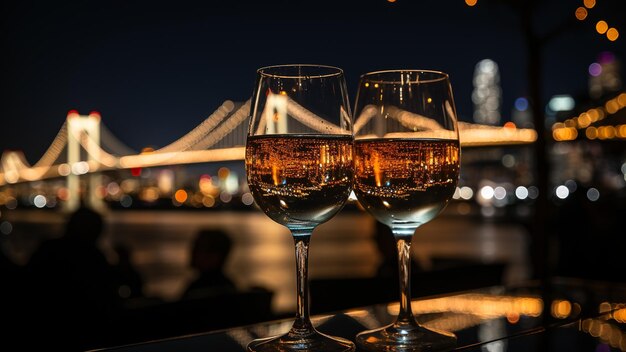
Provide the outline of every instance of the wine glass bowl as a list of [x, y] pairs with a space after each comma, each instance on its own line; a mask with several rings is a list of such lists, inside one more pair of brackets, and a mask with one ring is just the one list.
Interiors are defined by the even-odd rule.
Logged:
[[248, 351], [353, 351], [355, 347], [351, 341], [319, 333], [310, 322], [307, 270], [309, 240], [316, 226], [331, 219], [345, 204], [352, 189], [354, 171], [352, 122], [343, 72], [340, 68], [318, 65], [279, 65], [261, 68], [257, 72], [257, 79], [252, 98], [251, 115], [246, 147], [245, 165], [249, 187], [256, 203], [272, 220], [287, 227], [293, 235], [296, 253], [297, 295], [296, 316], [291, 330], [283, 335], [254, 340], [247, 347]]
[[452, 198], [458, 182], [460, 159], [460, 148], [454, 100], [448, 75], [442, 72], [421, 70], [390, 70], [368, 73], [360, 77], [355, 107], [355, 178], [354, 191], [361, 205], [376, 219], [390, 228], [396, 241], [399, 257], [400, 295], [400, 311], [395, 322], [387, 327], [363, 332], [357, 335], [357, 345], [364, 350], [405, 351], [424, 351], [447, 350], [454, 348], [456, 341], [454, 334], [425, 328], [416, 321], [411, 310], [410, 251], [412, 236], [417, 228], [438, 216]]
[[276, 222], [291, 228], [295, 226], [313, 227], [330, 219], [342, 208], [351, 191], [352, 181], [352, 135], [308, 135], [296, 134], [294, 135], [269, 135], [253, 136], [248, 139], [247, 150], [249, 184], [252, 192], [258, 198], [257, 203], [268, 216]]

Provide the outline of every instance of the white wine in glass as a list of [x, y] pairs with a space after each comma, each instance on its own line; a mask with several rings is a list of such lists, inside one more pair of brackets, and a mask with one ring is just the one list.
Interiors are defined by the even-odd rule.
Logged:
[[380, 222], [389, 227], [396, 241], [399, 256], [400, 298], [400, 310], [395, 322], [388, 326], [358, 334], [356, 340], [359, 349], [370, 351], [445, 351], [456, 347], [456, 337], [453, 333], [432, 330], [422, 326], [416, 321], [411, 309], [411, 268], [410, 248], [413, 235], [418, 227], [438, 216], [452, 197], [457, 186], [460, 168], [460, 146], [454, 100], [448, 75], [442, 72], [421, 70], [390, 70], [368, 73], [361, 76], [355, 106], [355, 193], [362, 206]]
[[287, 227], [291, 232], [295, 241], [297, 285], [296, 317], [291, 330], [283, 335], [255, 340], [248, 344], [247, 351], [353, 351], [355, 347], [351, 341], [322, 334], [316, 330], [310, 321], [307, 270], [309, 240], [315, 228], [335, 216], [344, 206], [352, 190], [354, 172], [352, 123], [344, 75], [340, 68], [318, 65], [278, 65], [259, 69], [251, 107], [251, 119], [246, 145], [246, 170], [248, 183], [256, 203], [272, 220]]

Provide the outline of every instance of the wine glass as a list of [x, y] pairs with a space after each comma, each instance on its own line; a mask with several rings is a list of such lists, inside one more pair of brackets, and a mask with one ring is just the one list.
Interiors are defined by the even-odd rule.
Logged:
[[264, 67], [257, 70], [257, 79], [252, 98], [251, 117], [246, 145], [245, 161], [248, 184], [258, 206], [274, 221], [287, 227], [294, 237], [297, 275], [297, 306], [295, 320], [290, 331], [284, 335], [255, 340], [246, 346], [248, 351], [301, 351], [308, 350], [331, 351], [353, 351], [355, 347], [351, 341], [317, 332], [310, 320], [307, 271], [309, 241], [313, 231], [318, 225], [329, 220], [342, 209], [351, 193], [354, 175], [352, 122], [344, 75], [340, 68], [318, 65], [289, 64]]
[[358, 200], [364, 208], [380, 222], [389, 227], [396, 241], [399, 256], [400, 310], [395, 322], [385, 327], [359, 333], [356, 338], [358, 349], [389, 351], [431, 351], [452, 349], [456, 344], [456, 336], [449, 332], [437, 331], [423, 327], [415, 320], [411, 307], [411, 272], [410, 246], [413, 234], [419, 226], [432, 220], [446, 207], [456, 188], [459, 175], [460, 148], [457, 121], [451, 86], [448, 75], [442, 72], [422, 70], [388, 70], [364, 74], [360, 79], [355, 107], [355, 179], [354, 190]]

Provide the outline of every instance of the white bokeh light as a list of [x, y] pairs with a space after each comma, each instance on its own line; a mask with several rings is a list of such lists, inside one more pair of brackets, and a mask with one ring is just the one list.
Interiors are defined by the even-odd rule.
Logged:
[[568, 197], [570, 192], [569, 191], [569, 190], [565, 185], [561, 185], [557, 187], [555, 191], [556, 196], [560, 199], [564, 199]]
[[41, 195], [38, 195], [34, 197], [33, 204], [38, 208], [42, 208], [46, 206], [47, 201], [45, 196]]
[[481, 188], [480, 193], [481, 197], [485, 199], [492, 199], [494, 195], [494, 191], [493, 187], [489, 186], [485, 186]]
[[459, 199], [460, 197], [460, 188], [458, 187], [457, 186], [453, 195], [453, 199]]
[[71, 169], [73, 174], [78, 175], [86, 174], [89, 170], [89, 164], [85, 161], [81, 161], [73, 164], [72, 163]]
[[249, 192], [247, 192], [243, 194], [241, 200], [242, 198], [242, 203], [249, 206], [250, 205], [252, 205], [254, 201], [252, 194]]
[[507, 193], [505, 188], [501, 186], [497, 186], [494, 190], [494, 197], [499, 200], [503, 200], [506, 196], [506, 192]]
[[459, 192], [460, 197], [465, 200], [468, 200], [472, 198], [473, 196], [473, 191], [470, 187], [466, 186], [462, 186]]
[[526, 187], [522, 186], [518, 186], [515, 191], [515, 194], [518, 199], [523, 200], [527, 198], [529, 194], [528, 190]]

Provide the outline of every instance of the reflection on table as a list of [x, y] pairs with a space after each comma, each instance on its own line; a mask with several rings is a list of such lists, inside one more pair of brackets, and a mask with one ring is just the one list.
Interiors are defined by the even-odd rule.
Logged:
[[[495, 286], [474, 290], [412, 300], [412, 307], [420, 322], [428, 327], [452, 331], [459, 337], [457, 350], [476, 351], [626, 351], [626, 287], [622, 284], [583, 281], [570, 279], [559, 279], [542, 288], [536, 283], [513, 287]], [[138, 352], [171, 350], [200, 351], [245, 351], [246, 344], [254, 338], [283, 333], [291, 327], [292, 318], [241, 327], [116, 348], [115, 351]], [[397, 312], [398, 304], [393, 302], [328, 314], [315, 316], [313, 321], [320, 331], [354, 340], [355, 335], [360, 331], [391, 323]]]

